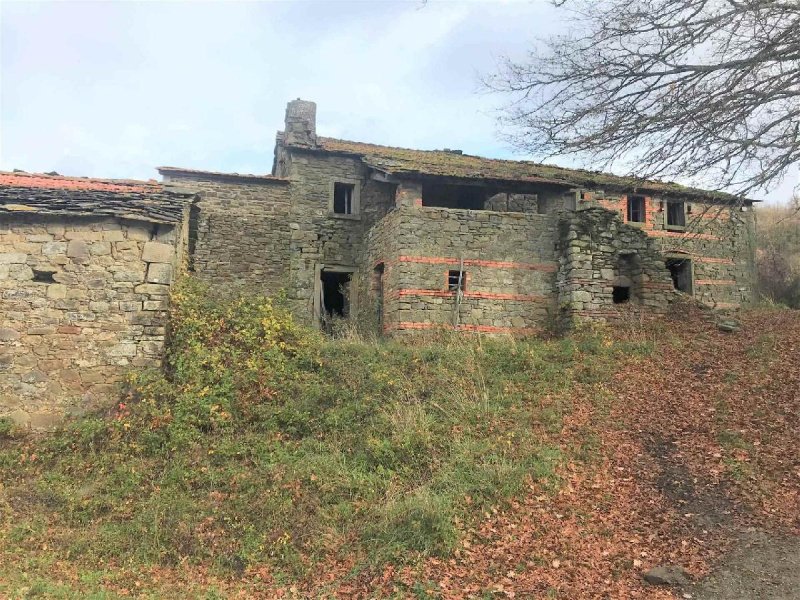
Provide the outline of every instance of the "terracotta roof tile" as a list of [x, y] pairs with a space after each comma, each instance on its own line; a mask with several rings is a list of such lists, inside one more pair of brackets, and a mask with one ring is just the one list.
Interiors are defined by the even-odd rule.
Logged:
[[0, 172], [0, 187], [40, 188], [82, 190], [88, 190], [127, 193], [136, 192], [158, 192], [162, 190], [160, 184], [154, 181], [116, 180], [61, 176], [32, 173], [12, 172]]

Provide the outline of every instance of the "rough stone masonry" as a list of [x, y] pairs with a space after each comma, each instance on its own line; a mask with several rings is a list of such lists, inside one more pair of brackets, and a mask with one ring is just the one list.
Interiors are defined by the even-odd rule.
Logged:
[[11, 173], [0, 173], [0, 414], [34, 427], [48, 427], [66, 415], [109, 403], [126, 368], [160, 364], [164, 341], [169, 286], [185, 270], [224, 292], [285, 293], [299, 319], [326, 329], [339, 320], [349, 320], [391, 336], [440, 329], [497, 334], [526, 335], [548, 329], [568, 329], [581, 320], [607, 320], [661, 314], [680, 293], [716, 308], [734, 309], [751, 301], [753, 293], [753, 202], [671, 183], [648, 181], [521, 161], [487, 159], [452, 150], [421, 151], [317, 136], [315, 103], [295, 99], [287, 105], [285, 130], [277, 134], [272, 172], [256, 176], [160, 166], [163, 183], [101, 180]]

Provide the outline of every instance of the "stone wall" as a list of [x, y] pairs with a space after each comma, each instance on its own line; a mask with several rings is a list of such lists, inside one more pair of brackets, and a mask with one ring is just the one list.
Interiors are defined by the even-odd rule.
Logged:
[[[551, 216], [533, 214], [402, 206], [393, 211], [369, 233], [368, 270], [363, 273], [363, 280], [374, 281], [374, 266], [383, 263], [383, 327], [386, 332], [405, 331], [443, 327], [491, 333], [527, 334], [547, 328], [554, 308], [556, 259], [555, 254], [555, 219]], [[448, 271], [457, 271], [463, 266], [465, 286], [459, 302], [456, 291], [449, 289]]]
[[[288, 175], [291, 182], [292, 213], [291, 226], [293, 230], [290, 248], [290, 262], [292, 286], [291, 296], [295, 303], [297, 313], [307, 319], [315, 312], [315, 300], [319, 295], [318, 269], [327, 266], [357, 267], [363, 265], [366, 253], [364, 235], [394, 206], [395, 185], [369, 179], [366, 167], [357, 159], [347, 157], [299, 151], [292, 148]], [[359, 189], [358, 210], [356, 215], [338, 215], [331, 212], [329, 205], [335, 181], [358, 183]]]
[[[366, 168], [356, 159], [322, 154], [293, 148], [288, 152], [280, 148], [282, 179], [252, 178], [246, 181], [189, 172], [170, 174], [170, 181], [198, 192], [200, 199], [193, 208], [190, 230], [195, 232], [190, 244], [193, 255], [190, 265], [198, 277], [224, 289], [243, 287], [250, 291], [271, 294], [285, 289], [299, 319], [309, 321], [314, 313], [314, 299], [317, 295], [319, 268], [330, 265], [355, 267], [364, 263], [364, 235], [394, 204], [395, 185], [368, 179]], [[335, 181], [358, 183], [359, 191], [357, 215], [334, 215], [329, 207]]]
[[179, 184], [197, 193], [198, 198], [190, 209], [188, 232], [188, 248], [187, 269], [199, 278], [223, 290], [243, 289], [273, 293], [289, 286], [290, 245], [293, 233], [288, 182], [263, 178], [241, 179], [216, 177], [188, 172], [184, 174], [170, 174], [169, 183]]
[[66, 414], [84, 411], [112, 401], [117, 383], [128, 368], [160, 365], [164, 345], [169, 287], [180, 259], [176, 250], [182, 227], [108, 218], [34, 216], [4, 217], [0, 227], [0, 415], [37, 428], [50, 427]]

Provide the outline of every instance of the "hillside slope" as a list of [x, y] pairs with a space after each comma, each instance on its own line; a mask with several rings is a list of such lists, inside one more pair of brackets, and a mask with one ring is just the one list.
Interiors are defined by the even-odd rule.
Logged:
[[[0, 453], [0, 595], [9, 597], [296, 598], [494, 598], [672, 598], [675, 592], [643, 583], [642, 571], [659, 564], [679, 564], [698, 577], [707, 573], [748, 535], [783, 542], [791, 555], [800, 525], [800, 371], [795, 366], [800, 337], [800, 313], [762, 309], [744, 313], [740, 332], [722, 333], [708, 313], [683, 305], [665, 322], [583, 330], [568, 339], [514, 341], [440, 337], [411, 345], [326, 340], [293, 324], [277, 301], [214, 302], [190, 286], [177, 291], [169, 380], [154, 373], [133, 375], [124, 399], [112, 414], [83, 417], [50, 437], [36, 440], [6, 432]], [[717, 585], [693, 588], [694, 597], [723, 598], [725, 586], [758, 584], [725, 580], [723, 571]]]

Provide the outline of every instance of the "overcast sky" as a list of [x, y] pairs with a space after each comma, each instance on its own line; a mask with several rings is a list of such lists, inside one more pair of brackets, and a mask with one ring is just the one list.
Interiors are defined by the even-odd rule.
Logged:
[[[282, 128], [286, 101], [299, 97], [317, 102], [317, 128], [320, 135], [422, 149], [457, 148], [469, 153], [501, 158], [517, 158], [498, 136], [494, 111], [504, 98], [480, 92], [479, 75], [491, 71], [500, 56], [522, 57], [532, 41], [562, 27], [562, 13], [545, 1], [445, 2], [344, 2], [330, 0], [295, 2], [49, 2], [0, 2], [0, 168], [97, 177], [156, 179], [155, 166], [164, 165], [245, 173], [267, 173], [271, 168], [275, 132]], [[797, 173], [766, 198], [780, 202], [789, 197]]]

